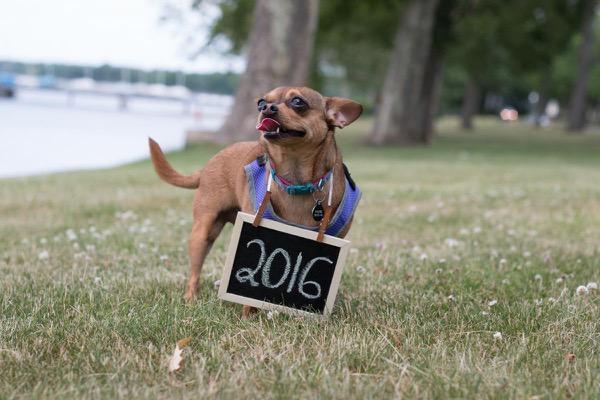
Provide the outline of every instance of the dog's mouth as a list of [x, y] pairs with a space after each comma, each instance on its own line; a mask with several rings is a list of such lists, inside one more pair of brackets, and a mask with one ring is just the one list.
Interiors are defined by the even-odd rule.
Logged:
[[269, 140], [280, 139], [288, 137], [303, 137], [307, 132], [302, 131], [287, 129], [281, 124], [277, 121], [271, 118], [265, 117], [257, 124], [256, 129], [262, 132], [264, 137]]

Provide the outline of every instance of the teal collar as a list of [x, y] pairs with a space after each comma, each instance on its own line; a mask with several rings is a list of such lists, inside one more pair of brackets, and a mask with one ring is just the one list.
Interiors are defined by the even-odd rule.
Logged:
[[270, 163], [270, 173], [273, 180], [279, 187], [287, 193], [291, 195], [299, 195], [310, 194], [322, 190], [324, 186], [331, 178], [333, 171], [333, 169], [329, 171], [324, 175], [320, 178], [314, 181], [301, 184], [293, 184], [284, 178], [278, 175], [272, 163]]

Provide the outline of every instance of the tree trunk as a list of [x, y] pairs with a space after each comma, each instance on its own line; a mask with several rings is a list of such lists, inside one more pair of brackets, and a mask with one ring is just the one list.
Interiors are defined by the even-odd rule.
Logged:
[[462, 103], [461, 112], [461, 116], [462, 128], [466, 130], [473, 130], [473, 118], [479, 110], [480, 100], [480, 92], [479, 87], [476, 81], [472, 77], [468, 79], [466, 84]]
[[255, 128], [257, 120], [256, 99], [268, 91], [278, 86], [300, 86], [305, 84], [308, 76], [318, 17], [318, 0], [257, 0], [254, 12], [254, 21], [249, 38], [246, 70], [240, 81], [236, 94], [234, 104], [219, 133], [219, 141], [226, 142], [257, 139], [257, 132]]
[[432, 50], [432, 37], [438, 0], [410, 0], [403, 10], [395, 37], [393, 49], [382, 91], [380, 105], [374, 127], [369, 138], [370, 143], [378, 145], [386, 143], [423, 144], [430, 140], [432, 128], [432, 116], [437, 106], [437, 94], [439, 90], [439, 77], [441, 69], [441, 56]]
[[579, 50], [577, 72], [574, 85], [571, 94], [568, 118], [568, 130], [572, 132], [580, 131], [585, 127], [586, 121], [585, 115], [586, 113], [586, 105], [588, 78], [590, 66], [592, 59], [594, 36], [594, 31], [593, 27], [596, 13], [595, 12], [597, 0], [585, 0], [581, 33], [582, 41]]

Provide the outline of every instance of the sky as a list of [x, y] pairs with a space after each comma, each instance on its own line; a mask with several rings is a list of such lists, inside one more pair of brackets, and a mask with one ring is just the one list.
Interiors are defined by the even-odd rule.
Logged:
[[[187, 9], [188, 0], [3, 0], [0, 5], [0, 60], [46, 62], [92, 65], [107, 63], [111, 65], [147, 69], [167, 69], [184, 70], [189, 72], [242, 71], [244, 65], [243, 60], [237, 57], [219, 55], [216, 51], [203, 52], [193, 60], [189, 60], [189, 55], [206, 42], [206, 29], [202, 29], [215, 16], [216, 10], [209, 8], [202, 13], [184, 13], [181, 19], [166, 24], [160, 22], [160, 17], [164, 12], [166, 3], [171, 4], [175, 10]], [[194, 40], [194, 46], [188, 42], [190, 37]]]

